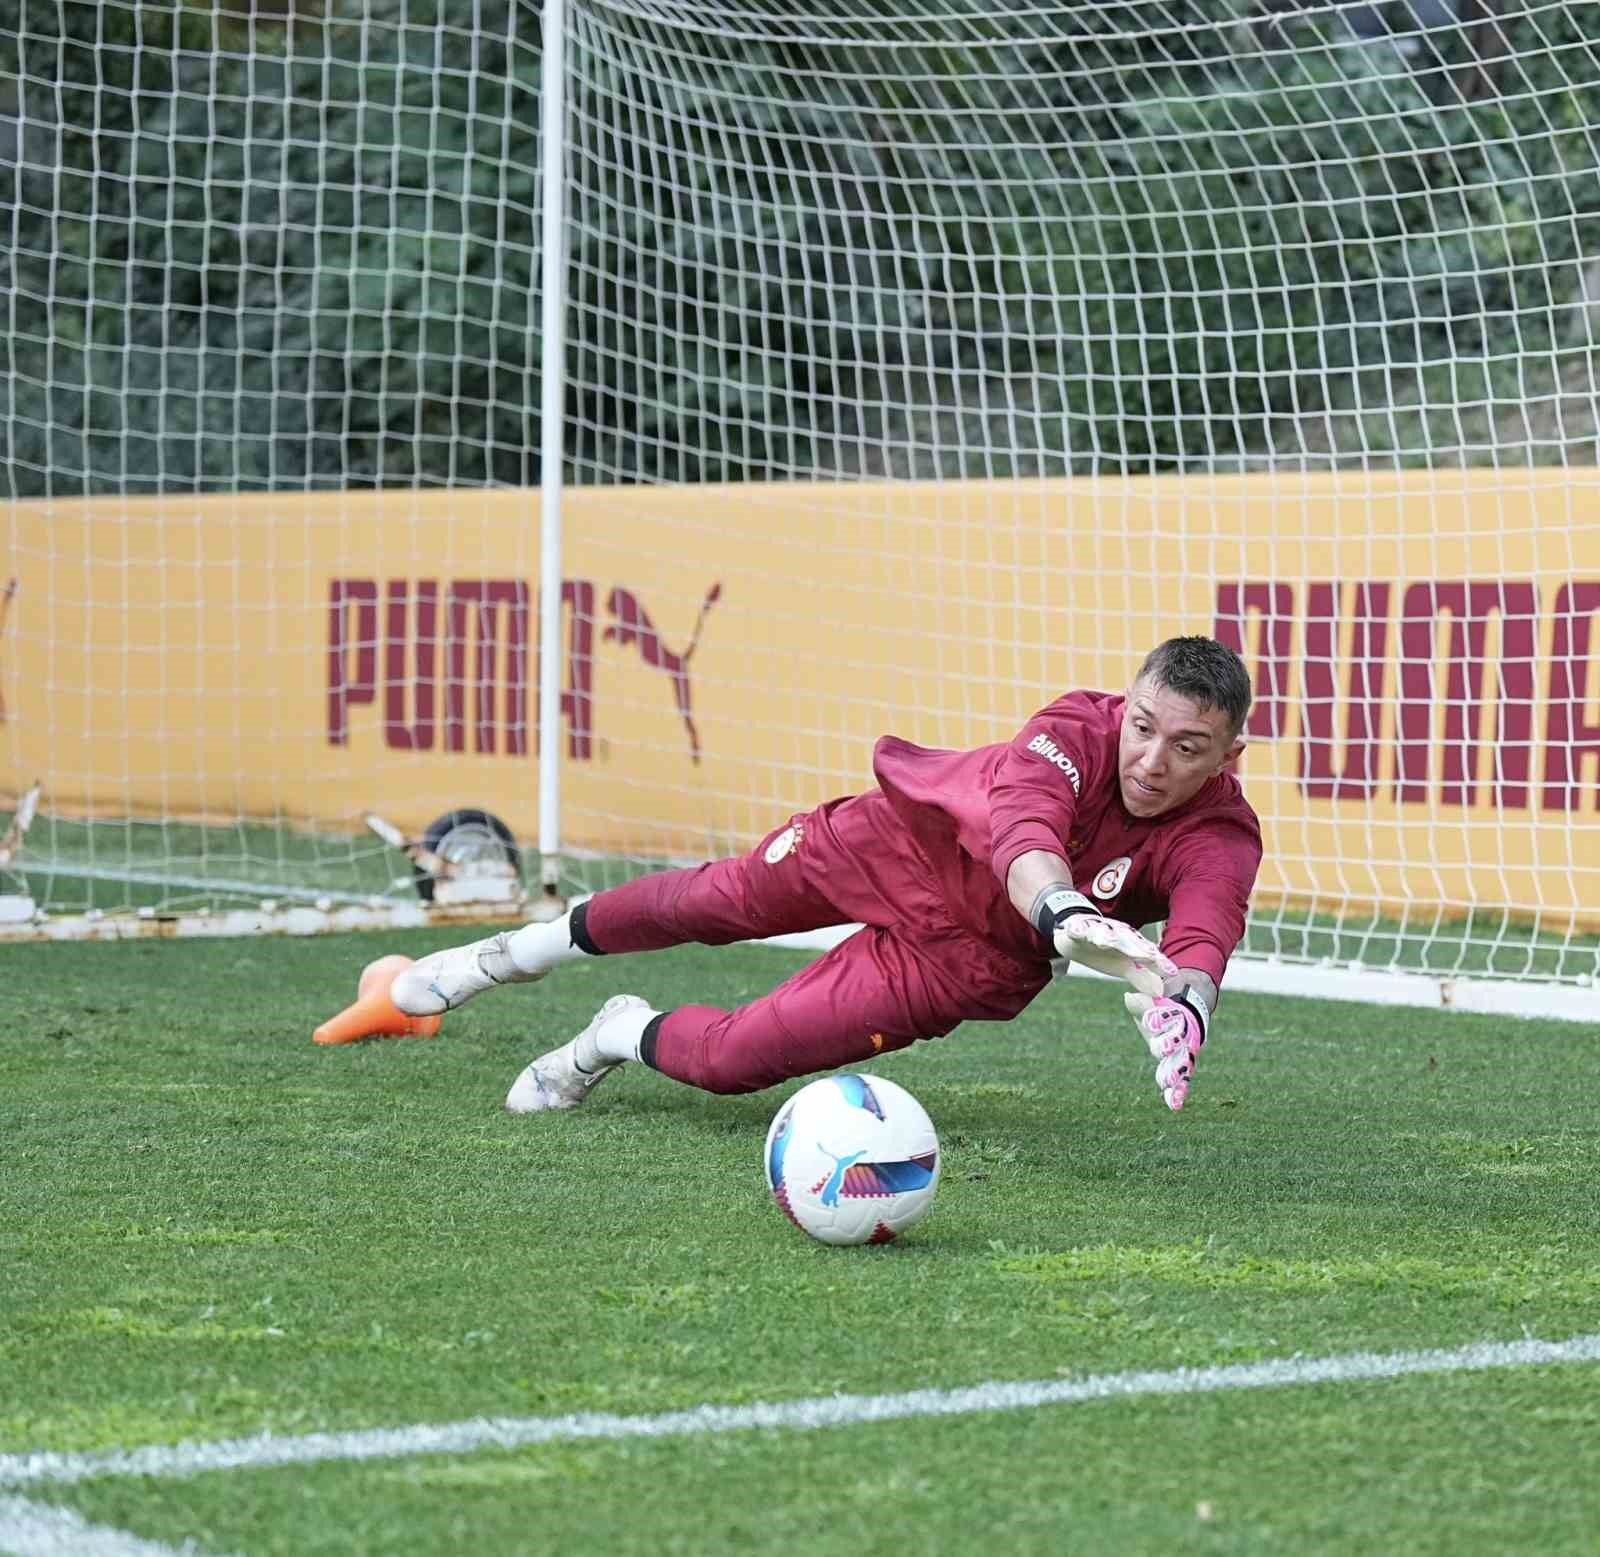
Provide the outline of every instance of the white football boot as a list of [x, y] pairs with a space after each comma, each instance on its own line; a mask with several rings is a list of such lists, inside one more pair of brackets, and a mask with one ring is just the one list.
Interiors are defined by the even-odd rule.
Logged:
[[397, 975], [390, 992], [395, 1005], [409, 1016], [430, 1016], [453, 1010], [483, 991], [502, 984], [531, 982], [545, 976], [545, 972], [527, 973], [514, 963], [506, 943], [511, 932], [500, 932], [492, 937], [427, 955]]
[[647, 1002], [634, 995], [619, 995], [609, 998], [581, 1034], [530, 1063], [516, 1079], [506, 1097], [504, 1107], [515, 1114], [573, 1108], [581, 1104], [606, 1076], [627, 1062], [601, 1057], [596, 1040], [602, 1027], [612, 1020], [627, 1017], [640, 1029], [654, 1012]]

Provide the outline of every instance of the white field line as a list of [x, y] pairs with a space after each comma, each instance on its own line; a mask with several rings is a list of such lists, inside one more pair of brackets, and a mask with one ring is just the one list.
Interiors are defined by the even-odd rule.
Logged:
[[91, 1524], [72, 1510], [36, 1503], [17, 1497], [0, 1497], [0, 1551], [19, 1557], [195, 1557], [197, 1550], [190, 1541], [177, 1548], [139, 1538], [126, 1532]]
[[379, 893], [364, 893], [276, 883], [270, 880], [250, 880], [178, 874], [156, 870], [52, 862], [32, 868], [31, 874], [165, 887], [270, 899], [290, 898], [312, 902], [325, 899], [336, 903], [367, 904]]
[[213, 1471], [470, 1452], [485, 1448], [512, 1449], [553, 1442], [689, 1437], [761, 1429], [813, 1430], [890, 1421], [1073, 1405], [1101, 1401], [1477, 1372], [1554, 1364], [1600, 1362], [1600, 1333], [1556, 1341], [1528, 1340], [1479, 1343], [1453, 1349], [1285, 1358], [1250, 1364], [1096, 1375], [1077, 1380], [995, 1381], [964, 1388], [874, 1395], [838, 1395], [734, 1407], [707, 1405], [655, 1415], [576, 1414], [557, 1417], [470, 1420], [443, 1424], [297, 1436], [262, 1435], [234, 1440], [70, 1454], [43, 1451], [0, 1456], [0, 1486], [58, 1485], [107, 1476], [185, 1477]]

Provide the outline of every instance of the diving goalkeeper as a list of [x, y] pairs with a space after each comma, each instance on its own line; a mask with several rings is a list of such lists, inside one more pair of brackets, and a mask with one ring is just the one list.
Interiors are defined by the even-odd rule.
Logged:
[[[888, 735], [874, 747], [876, 787], [791, 818], [745, 856], [643, 877], [593, 895], [559, 918], [428, 955], [401, 973], [390, 992], [401, 1011], [418, 1016], [444, 1012], [495, 986], [539, 980], [564, 961], [659, 949], [684, 943], [721, 944], [859, 922], [862, 928], [763, 997], [733, 1010], [691, 1004], [660, 1012], [635, 995], [612, 996], [580, 1035], [530, 1063], [511, 1087], [505, 1107], [519, 1113], [574, 1107], [619, 1065], [635, 1060], [684, 1083], [722, 1094], [757, 1090], [806, 1074], [846, 1067], [948, 1032], [964, 1020], [1006, 1021], [1025, 1009], [1066, 959], [1125, 979], [1127, 1007], [1156, 1062], [1155, 1082], [1169, 1108], [1184, 1106], [1230, 956], [1240, 938], [1262, 851], [1259, 822], [1228, 765], [1240, 754], [1252, 694], [1247, 671], [1234, 651], [1207, 637], [1177, 637], [1150, 652], [1125, 696], [1080, 690], [1057, 697], [1007, 742], [964, 751], [929, 750]], [[1159, 948], [1133, 927], [1165, 921]]]

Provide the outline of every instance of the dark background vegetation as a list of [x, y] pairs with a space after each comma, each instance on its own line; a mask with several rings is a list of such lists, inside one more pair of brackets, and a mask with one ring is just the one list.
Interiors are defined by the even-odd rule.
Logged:
[[[1594, 460], [1594, 307], [1600, 303], [1600, 7], [1452, 1], [1261, 10], [1227, 0], [1062, 6], [1058, 16], [995, 17], [981, 0], [818, 1], [808, 22], [752, 19], [797, 8], [656, 0], [572, 5], [569, 475], [578, 481], [775, 479], [821, 475], [995, 475]], [[0, 496], [497, 483], [538, 480], [540, 14], [536, 4], [373, 0], [359, 20], [290, 0], [251, 11], [192, 4], [21, 0], [21, 27], [0, 39], [1, 292], [9, 313], [0, 352]]]

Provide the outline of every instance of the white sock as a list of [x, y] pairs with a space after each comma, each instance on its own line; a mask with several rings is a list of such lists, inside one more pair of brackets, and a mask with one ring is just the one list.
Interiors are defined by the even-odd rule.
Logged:
[[540, 975], [561, 962], [589, 955], [572, 943], [570, 927], [571, 910], [554, 920], [528, 923], [508, 937], [507, 947], [513, 963], [525, 974]]
[[628, 1009], [602, 1023], [598, 1031], [581, 1048], [576, 1057], [580, 1068], [590, 1071], [604, 1065], [638, 1060], [641, 1040], [646, 1027], [660, 1013], [647, 1007]]

